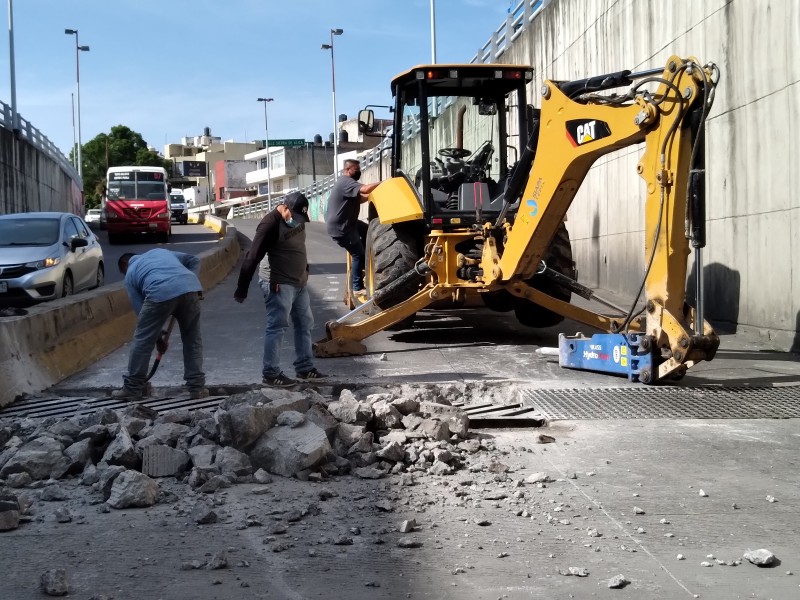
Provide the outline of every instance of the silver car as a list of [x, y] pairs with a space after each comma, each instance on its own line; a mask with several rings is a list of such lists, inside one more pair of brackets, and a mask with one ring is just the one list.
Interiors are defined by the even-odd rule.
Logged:
[[0, 306], [12, 306], [27, 305], [69, 295], [82, 290], [100, 287], [104, 282], [104, 264], [103, 251], [97, 238], [82, 218], [70, 213], [48, 212], [33, 212], [0, 215]]

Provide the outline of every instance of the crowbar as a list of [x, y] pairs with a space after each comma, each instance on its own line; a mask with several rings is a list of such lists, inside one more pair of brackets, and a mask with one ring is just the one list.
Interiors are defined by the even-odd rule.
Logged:
[[176, 320], [174, 316], [171, 316], [166, 329], [161, 332], [159, 339], [163, 344], [163, 351], [158, 351], [153, 364], [145, 380], [150, 380], [155, 373], [163, 356], [166, 352], [168, 348], [168, 341], [172, 330], [175, 324]]

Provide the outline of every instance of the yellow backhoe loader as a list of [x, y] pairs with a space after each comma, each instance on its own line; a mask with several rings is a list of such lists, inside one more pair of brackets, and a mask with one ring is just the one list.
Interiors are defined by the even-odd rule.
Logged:
[[[415, 67], [392, 80], [394, 123], [392, 135], [392, 176], [380, 184], [369, 197], [366, 274], [369, 301], [327, 326], [327, 338], [314, 345], [318, 357], [360, 354], [366, 350], [360, 341], [382, 329], [407, 327], [419, 311], [434, 303], [460, 303], [477, 296], [492, 310], [514, 311], [521, 325], [547, 328], [567, 317], [606, 332], [589, 338], [560, 336], [560, 361], [562, 366], [621, 374], [645, 384], [682, 376], [696, 362], [712, 359], [720, 341], [702, 314], [702, 249], [705, 245], [704, 128], [719, 77], [717, 66], [673, 55], [662, 68], [638, 72], [624, 71], [573, 81], [545, 81], [539, 91], [540, 109], [528, 103], [527, 90], [534, 76], [531, 67], [515, 65], [431, 65]], [[610, 152], [641, 143], [644, 149], [636, 169], [645, 183], [644, 272], [630, 311], [597, 297], [593, 291], [577, 282], [564, 216], [593, 163]], [[687, 304], [686, 285], [689, 251], [694, 253], [697, 280], [694, 307]], [[603, 304], [600, 312], [571, 303], [572, 293]], [[370, 132], [375, 115], [366, 109], [359, 116], [361, 130]]]

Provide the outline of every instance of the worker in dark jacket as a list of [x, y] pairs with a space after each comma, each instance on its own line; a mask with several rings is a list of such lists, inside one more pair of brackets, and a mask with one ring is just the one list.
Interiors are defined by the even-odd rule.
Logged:
[[162, 328], [170, 316], [174, 316], [179, 326], [183, 347], [184, 377], [192, 399], [208, 397], [209, 393], [205, 385], [205, 375], [202, 369], [203, 357], [200, 323], [200, 300], [202, 296], [202, 286], [198, 278], [200, 270], [200, 260], [193, 255], [157, 248], [141, 254], [125, 253], [118, 259], [118, 267], [125, 276], [124, 282], [132, 306], [137, 316], [136, 328], [129, 358], [128, 372], [124, 379], [124, 388], [113, 392], [112, 397], [134, 402], [142, 399], [147, 385], [147, 367], [154, 347], [158, 347], [160, 353], [167, 349], [162, 335]]
[[283, 387], [294, 385], [297, 381], [286, 376], [280, 369], [280, 352], [290, 316], [294, 330], [295, 360], [293, 364], [297, 378], [308, 381], [326, 377], [313, 366], [311, 332], [314, 323], [307, 286], [308, 272], [305, 225], [308, 221], [308, 199], [297, 191], [286, 196], [285, 201], [264, 217], [257, 227], [255, 236], [242, 264], [234, 297], [235, 301], [242, 303], [247, 296], [248, 287], [257, 268], [259, 272], [259, 285], [263, 291], [267, 313], [267, 322], [265, 332], [262, 376], [264, 384]]

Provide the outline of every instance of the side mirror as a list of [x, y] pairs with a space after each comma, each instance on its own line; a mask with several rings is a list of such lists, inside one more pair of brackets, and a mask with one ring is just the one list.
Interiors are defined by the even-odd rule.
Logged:
[[373, 111], [368, 109], [363, 110], [359, 111], [358, 118], [358, 127], [360, 133], [372, 133], [374, 130], [374, 115]]
[[75, 252], [78, 247], [84, 247], [88, 246], [88, 240], [85, 238], [76, 237], [71, 239], [70, 243], [70, 247], [71, 251]]

